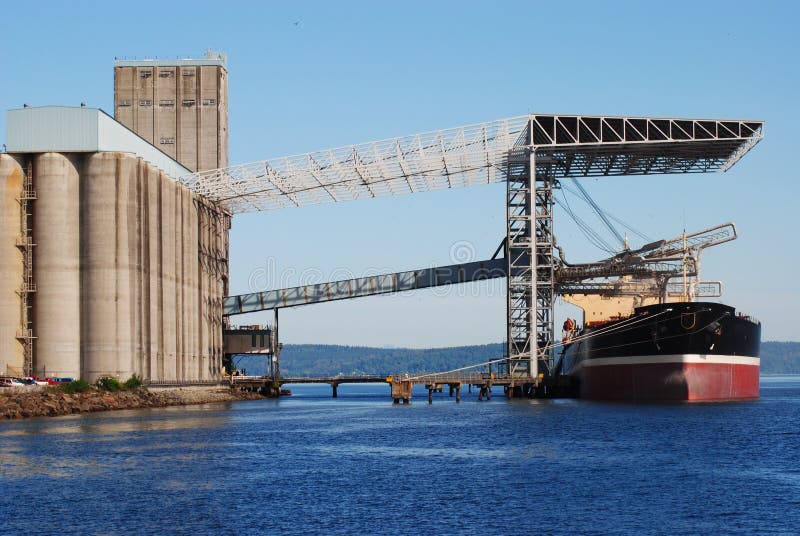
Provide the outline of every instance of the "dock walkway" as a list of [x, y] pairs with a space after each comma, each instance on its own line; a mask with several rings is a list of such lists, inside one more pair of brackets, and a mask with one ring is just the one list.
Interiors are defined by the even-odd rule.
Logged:
[[371, 375], [341, 375], [325, 377], [281, 377], [276, 379], [266, 376], [234, 376], [231, 380], [232, 385], [250, 389], [267, 388], [278, 388], [288, 384], [331, 384], [334, 398], [338, 397], [338, 385], [350, 383], [385, 383], [391, 385], [392, 398], [395, 403], [407, 403], [411, 400], [413, 385], [424, 385], [428, 391], [428, 398], [431, 403], [433, 392], [443, 392], [444, 386], [449, 388], [450, 396], [455, 395], [456, 401], [460, 401], [460, 391], [462, 386], [474, 387], [479, 390], [479, 399], [491, 399], [491, 387], [496, 386], [503, 386], [508, 397], [519, 396], [530, 396], [536, 384], [529, 378], [515, 377], [485, 373], [429, 373], [431, 374]]

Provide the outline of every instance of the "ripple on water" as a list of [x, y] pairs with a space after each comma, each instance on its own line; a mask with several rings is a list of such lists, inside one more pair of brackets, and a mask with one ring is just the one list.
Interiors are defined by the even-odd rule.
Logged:
[[175, 532], [317, 534], [521, 533], [612, 534], [714, 534], [793, 533], [800, 524], [800, 454], [797, 422], [800, 378], [762, 378], [762, 400], [743, 404], [683, 405], [600, 404], [575, 400], [507, 402], [501, 395], [481, 404], [467, 392], [459, 406], [445, 395], [436, 397], [432, 406], [417, 398], [411, 406], [392, 406], [382, 385], [359, 388], [357, 398], [349, 399], [343, 388], [337, 401], [329, 398], [329, 386], [296, 388], [291, 398], [228, 405], [127, 411], [0, 423], [0, 511], [6, 513], [2, 532], [151, 533]]

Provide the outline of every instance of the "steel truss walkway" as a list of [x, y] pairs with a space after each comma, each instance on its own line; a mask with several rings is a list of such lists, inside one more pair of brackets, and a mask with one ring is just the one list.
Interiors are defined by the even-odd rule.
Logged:
[[[726, 171], [764, 137], [762, 121], [531, 114], [507, 119], [244, 164], [228, 168], [197, 173], [179, 178], [184, 185], [235, 213], [278, 209], [501, 182], [507, 181], [508, 307], [507, 313], [509, 369], [535, 381], [541, 368], [545, 374], [552, 369], [553, 356], [545, 350], [553, 337], [553, 301], [555, 294], [553, 251], [552, 189], [560, 178], [688, 173]], [[233, 312], [253, 305], [232, 301]]]
[[226, 297], [223, 303], [223, 314], [229, 316], [265, 310], [278, 309], [331, 301], [399, 292], [506, 277], [506, 263], [504, 258], [491, 260], [372, 276], [347, 280], [318, 284]]
[[[224, 316], [232, 316], [260, 311], [280, 309], [340, 300], [394, 293], [507, 277], [508, 262], [506, 258], [497, 258], [488, 260], [357, 278], [226, 297], [223, 303]], [[617, 264], [602, 261], [597, 263], [571, 266], [559, 266], [554, 273], [554, 291], [558, 294], [587, 293], [618, 293], [660, 295], [662, 289], [647, 281], [591, 281], [592, 279], [624, 276], [653, 277], [675, 277], [683, 273], [683, 264], [667, 263], [639, 263]], [[702, 296], [716, 296], [720, 291], [720, 282], [703, 282], [698, 291]], [[679, 292], [673, 288], [668, 288], [671, 293]]]

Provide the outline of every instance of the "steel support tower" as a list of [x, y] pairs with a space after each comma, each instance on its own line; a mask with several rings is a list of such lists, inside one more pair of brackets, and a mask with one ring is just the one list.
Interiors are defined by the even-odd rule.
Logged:
[[512, 149], [508, 156], [506, 209], [507, 215], [507, 311], [508, 371], [513, 376], [537, 380], [540, 373], [548, 373], [552, 367], [553, 313], [555, 282], [553, 219], [553, 189], [555, 180], [552, 171], [552, 158], [537, 156], [532, 135], [534, 129], [530, 124], [527, 129], [527, 146]]

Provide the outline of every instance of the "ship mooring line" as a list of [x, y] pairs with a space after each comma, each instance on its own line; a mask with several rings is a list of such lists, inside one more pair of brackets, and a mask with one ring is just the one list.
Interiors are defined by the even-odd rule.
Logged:
[[[625, 330], [629, 329], [631, 325], [647, 320], [655, 318], [659, 316], [673, 311], [673, 308], [669, 308], [654, 315], [636, 319], [631, 322], [625, 321], [625, 324], [616, 326], [603, 330], [599, 330], [595, 333], [588, 334], [571, 340], [570, 344], [575, 341], [584, 340], [593, 336], [610, 333], [617, 331]], [[428, 373], [410, 377], [404, 379], [404, 381], [414, 381], [419, 379], [431, 377], [433, 380], [435, 376], [441, 376], [492, 364], [507, 361], [507, 357], [493, 359], [485, 362], [466, 366], [446, 371], [432, 373]], [[547, 346], [546, 350], [553, 349], [564, 345], [564, 343], [557, 343]]]
[[[632, 325], [655, 318], [659, 316], [673, 311], [672, 307], [651, 316], [649, 315], [630, 322], [626, 321], [616, 326], [598, 330], [594, 332], [578, 336], [570, 340], [567, 344], [571, 344], [574, 342], [580, 342], [599, 335], [602, 335], [619, 331], [627, 331]], [[558, 343], [555, 343], [547, 349], [564, 346], [566, 344], [562, 342]]]
[[417, 379], [444, 375], [462, 371], [482, 366], [485, 366], [493, 363], [497, 363], [502, 362], [508, 359], [504, 357], [494, 359], [481, 363], [470, 365], [463, 367], [454, 369], [447, 371], [423, 374], [416, 376], [405, 379], [408, 381], [418, 380]]
[[[604, 329], [574, 338], [567, 343], [560, 342], [549, 345], [545, 350], [550, 350], [570, 344], [583, 341], [597, 336], [631, 330], [633, 325], [650, 320], [674, 311], [674, 308], [669, 308], [653, 315], [648, 315], [642, 318], [632, 318], [619, 325]], [[442, 376], [492, 364], [507, 361], [508, 357], [503, 357], [446, 371], [422, 374], [405, 378], [404, 381], [413, 381], [425, 378], [436, 379], [437, 376]], [[729, 315], [727, 312], [698, 329], [689, 333], [690, 335], [700, 332]], [[596, 350], [603, 350], [635, 345], [650, 340], [646, 339], [629, 343], [598, 348]], [[660, 340], [664, 340], [686, 335], [684, 334], [679, 334], [660, 338]]]

